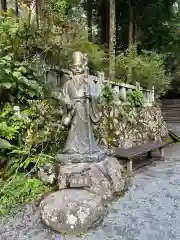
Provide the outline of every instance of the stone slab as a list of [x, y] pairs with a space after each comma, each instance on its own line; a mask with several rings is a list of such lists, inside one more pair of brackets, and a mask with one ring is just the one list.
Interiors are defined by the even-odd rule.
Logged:
[[61, 166], [59, 171], [58, 182], [59, 190], [68, 188], [69, 184], [69, 179], [71, 175], [76, 174], [83, 174], [89, 170], [90, 163], [80, 163], [76, 164], [72, 164]]
[[74, 174], [70, 176], [69, 180], [70, 188], [81, 188], [90, 187], [92, 183], [91, 178], [87, 175], [78, 174]]
[[92, 163], [99, 162], [105, 159], [105, 153], [106, 152], [102, 151], [100, 152], [99, 152], [91, 154], [75, 154], [77, 153], [71, 154], [57, 154], [56, 156], [56, 160], [62, 165], [74, 164], [79, 163]]

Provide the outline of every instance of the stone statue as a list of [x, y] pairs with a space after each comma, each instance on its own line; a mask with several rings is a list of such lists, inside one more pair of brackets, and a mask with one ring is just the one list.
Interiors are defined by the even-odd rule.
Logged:
[[70, 77], [66, 81], [63, 86], [61, 99], [65, 108], [64, 113], [62, 120], [64, 125], [69, 128], [68, 137], [64, 149], [62, 153], [57, 155], [57, 159], [63, 164], [74, 163], [98, 162], [104, 159], [105, 155], [104, 151], [100, 149], [95, 140], [93, 132], [93, 123], [96, 123], [100, 120], [101, 114], [98, 108], [98, 103], [100, 96], [100, 89], [96, 83], [89, 77], [88, 72], [87, 61], [88, 63], [87, 55], [83, 54], [80, 52], [75, 52], [73, 55], [73, 64]]

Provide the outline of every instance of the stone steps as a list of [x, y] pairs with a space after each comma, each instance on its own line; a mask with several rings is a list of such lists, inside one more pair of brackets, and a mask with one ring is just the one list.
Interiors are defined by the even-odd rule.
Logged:
[[165, 99], [161, 101], [161, 105], [162, 113], [163, 116], [165, 121], [168, 123], [180, 123], [180, 99]]

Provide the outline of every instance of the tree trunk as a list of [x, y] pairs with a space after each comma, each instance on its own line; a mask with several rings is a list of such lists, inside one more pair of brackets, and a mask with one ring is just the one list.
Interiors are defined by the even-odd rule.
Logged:
[[133, 10], [133, 38], [134, 52], [134, 57], [138, 56], [137, 55], [137, 43], [138, 45], [137, 40], [137, 25], [136, 16], [135, 7]]
[[[5, 0], [1, 0], [1, 8], [3, 12], [7, 12], [7, 1]], [[4, 13], [3, 14], [4, 16]]]
[[39, 19], [40, 15], [39, 17], [40, 12], [39, 14], [40, 5], [40, 1], [36, 1], [35, 6], [36, 18], [36, 22], [38, 29], [39, 27]]
[[106, 16], [107, 18], [106, 13], [106, 7], [105, 0], [101, 0], [100, 13], [100, 44], [103, 45], [106, 43]]
[[101, 24], [100, 28], [101, 30], [100, 41], [101, 45], [102, 45], [106, 44], [108, 47], [109, 41], [109, 0], [101, 0], [100, 12], [101, 20]]
[[116, 1], [114, 0], [110, 0], [110, 4], [109, 2], [110, 7], [109, 30], [109, 80], [111, 81], [115, 80], [115, 55], [116, 37]]
[[93, 9], [92, 4], [92, 0], [87, 0], [87, 17], [88, 31], [88, 41], [92, 42], [92, 7]]
[[[109, 4], [111, 3], [108, 3], [112, 0], [106, 0], [105, 2], [106, 6], [106, 7], [105, 11], [106, 10], [105, 14], [106, 20], [105, 24], [106, 30], [106, 39], [107, 47], [109, 47], [109, 39], [110, 35], [108, 34], [110, 34], [109, 30], [110, 26], [110, 11]], [[114, 14], [116, 13], [115, 11]]]
[[44, 0], [38, 0], [37, 2], [37, 6], [35, 6], [39, 9], [37, 9], [38, 15], [38, 20], [35, 21], [39, 21], [36, 23], [39, 24], [40, 27], [43, 22], [43, 13], [42, 15], [44, 6]]
[[18, 0], [15, 0], [15, 6], [16, 16], [18, 19], [19, 15], [19, 11], [18, 4]]
[[[133, 57], [133, 53], [132, 50], [133, 52], [132, 46], [133, 48], [133, 34], [134, 26], [133, 27], [134, 20], [134, 16], [133, 7], [131, 6], [131, 2], [129, 2], [129, 33], [128, 44], [128, 48], [130, 51], [130, 56], [131, 60]], [[133, 72], [131, 64], [128, 67], [127, 79], [128, 83], [131, 83], [132, 79], [132, 72]]]
[[132, 48], [133, 44], [133, 30], [134, 26], [133, 28], [134, 16], [133, 9], [131, 5], [131, 2], [129, 5], [129, 42], [128, 47], [129, 49]]

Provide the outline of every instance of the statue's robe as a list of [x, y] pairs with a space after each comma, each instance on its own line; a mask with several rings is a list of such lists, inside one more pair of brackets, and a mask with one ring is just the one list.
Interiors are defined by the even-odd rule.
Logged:
[[[70, 78], [65, 82], [62, 91], [62, 95], [63, 101], [66, 106], [70, 101], [73, 105], [75, 112], [71, 122], [68, 136], [63, 152], [65, 154], [74, 154], [72, 153], [81, 154], [93, 154], [101, 151], [96, 142], [94, 136], [92, 124], [97, 122], [101, 119], [101, 114], [98, 108], [98, 103], [100, 95], [100, 89], [98, 85], [94, 83], [93, 79], [88, 78], [86, 82], [84, 80], [83, 74], [78, 81], [74, 78], [70, 79]], [[90, 96], [90, 99], [85, 98], [85, 83], [87, 89]]]

